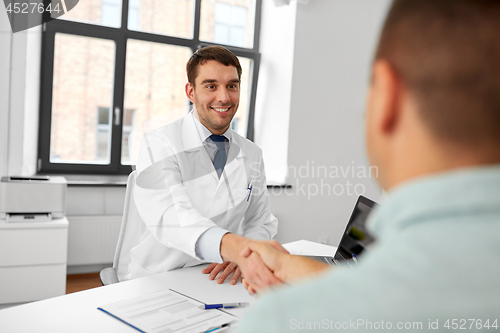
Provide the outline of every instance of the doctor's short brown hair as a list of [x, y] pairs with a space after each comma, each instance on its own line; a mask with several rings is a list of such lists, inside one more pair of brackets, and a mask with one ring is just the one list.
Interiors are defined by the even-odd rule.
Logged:
[[385, 60], [389, 62], [405, 86], [415, 99], [421, 118], [434, 136], [448, 142], [460, 145], [474, 146], [478, 144], [500, 144], [500, 0], [395, 0], [389, 12], [382, 31], [375, 60]]
[[240, 63], [238, 59], [232, 52], [225, 48], [221, 46], [209, 46], [197, 50], [190, 58], [186, 66], [187, 75], [189, 83], [194, 87], [195, 85], [195, 80], [198, 75], [198, 67], [206, 62], [210, 60], [214, 60], [226, 66], [233, 66], [237, 69], [238, 75], [238, 79], [241, 80], [242, 69]]

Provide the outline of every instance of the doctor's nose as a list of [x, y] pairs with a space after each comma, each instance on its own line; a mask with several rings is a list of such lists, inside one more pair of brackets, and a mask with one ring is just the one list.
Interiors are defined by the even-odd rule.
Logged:
[[230, 100], [229, 92], [228, 92], [227, 88], [224, 87], [218, 90], [217, 98], [218, 102], [225, 103], [229, 102]]

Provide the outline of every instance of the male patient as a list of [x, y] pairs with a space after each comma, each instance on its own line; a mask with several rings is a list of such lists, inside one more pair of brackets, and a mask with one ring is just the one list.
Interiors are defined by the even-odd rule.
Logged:
[[[379, 168], [379, 182], [388, 193], [387, 199], [369, 218], [369, 227], [378, 240], [377, 244], [359, 260], [359, 265], [328, 270], [323, 264], [300, 257], [283, 254], [264, 244], [251, 244], [245, 254], [257, 252], [280, 280], [288, 282], [319, 273], [315, 278], [263, 295], [256, 305], [241, 322], [238, 332], [279, 332], [303, 330], [350, 330], [362, 331], [399, 329], [431, 331], [464, 328], [468, 330], [497, 329], [500, 323], [500, 25], [500, 0], [396, 0], [387, 17], [373, 65], [371, 84], [367, 100], [366, 141], [370, 162]], [[263, 290], [245, 279], [256, 292]]]
[[[146, 132], [142, 139], [137, 165], [138, 174], [134, 191], [135, 202], [143, 222], [141, 236], [131, 248], [131, 261], [128, 272], [119, 280], [124, 280], [194, 265], [202, 261], [213, 262], [204, 271], [212, 280], [219, 274], [218, 283], [222, 283], [232, 273], [231, 283], [235, 284], [242, 273], [234, 262], [250, 239], [269, 240], [277, 233], [277, 219], [271, 214], [261, 151], [255, 144], [239, 135], [230, 128], [230, 123], [238, 108], [240, 95], [241, 67], [237, 57], [227, 49], [219, 46], [211, 46], [197, 50], [187, 62], [188, 82], [185, 87], [187, 96], [194, 105], [193, 111], [181, 119], [152, 131]], [[254, 255], [251, 260], [242, 259], [239, 264], [252, 266], [251, 277], [259, 275], [271, 282], [276, 280], [258, 256]]]

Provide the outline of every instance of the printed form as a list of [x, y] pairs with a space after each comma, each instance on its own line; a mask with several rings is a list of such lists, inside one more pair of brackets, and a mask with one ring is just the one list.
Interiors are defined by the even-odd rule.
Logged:
[[171, 290], [164, 290], [125, 300], [112, 303], [98, 308], [100, 310], [116, 318], [142, 332], [166, 333], [175, 332], [189, 333], [194, 332], [198, 333], [216, 330], [219, 332], [229, 329], [236, 324], [238, 318], [227, 313], [216, 309], [206, 310], [202, 308], [204, 304], [188, 297]]

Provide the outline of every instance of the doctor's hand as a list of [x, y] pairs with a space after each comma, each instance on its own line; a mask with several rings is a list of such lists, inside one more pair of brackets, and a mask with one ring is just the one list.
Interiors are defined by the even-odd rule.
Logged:
[[221, 255], [223, 259], [238, 264], [239, 267], [246, 281], [251, 284], [254, 289], [258, 291], [266, 289], [273, 285], [281, 284], [281, 282], [265, 264], [257, 253], [251, 253], [246, 256], [241, 255], [243, 249], [247, 248], [248, 244], [259, 243], [266, 244], [280, 252], [284, 253], [288, 253], [277, 241], [267, 241], [255, 240], [232, 234], [229, 233], [223, 236], [221, 243]]
[[205, 274], [210, 274], [209, 279], [214, 280], [219, 273], [221, 273], [217, 279], [217, 284], [222, 284], [231, 273], [234, 272], [230, 282], [233, 286], [236, 284], [241, 276], [241, 271], [237, 265], [229, 261], [225, 261], [221, 264], [215, 263], [210, 264], [210, 265], [201, 271]]
[[[331, 266], [306, 257], [287, 254], [277, 249], [268, 243], [260, 242], [251, 242], [246, 245], [248, 246], [241, 252], [241, 257], [249, 257], [253, 255], [258, 255], [267, 267], [272, 271], [276, 278], [284, 282], [288, 282], [311, 276], [322, 272]], [[244, 285], [250, 293], [260, 292], [263, 289], [254, 284], [253, 281], [244, 278], [243, 283]]]
[[[286, 282], [286, 277], [281, 266], [282, 262], [284, 258], [281, 256], [286, 256], [288, 255], [274, 248], [270, 244], [262, 243], [249, 243], [241, 253], [241, 257], [248, 257], [254, 255], [258, 255], [266, 266], [268, 267], [275, 277], [281, 281]], [[244, 286], [250, 294], [254, 294], [262, 291], [265, 289], [260, 286], [255, 285], [252, 280], [247, 279], [243, 278], [242, 282]]]

